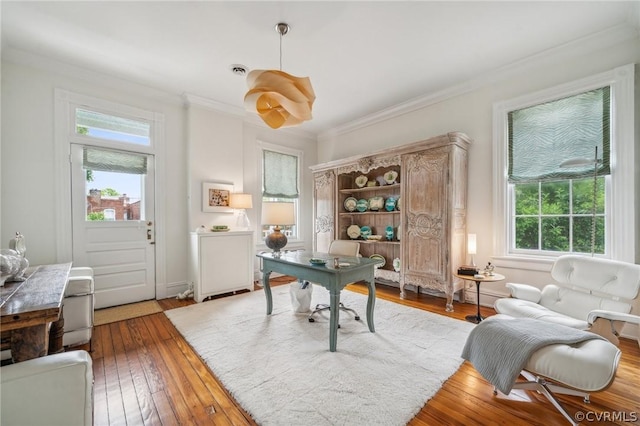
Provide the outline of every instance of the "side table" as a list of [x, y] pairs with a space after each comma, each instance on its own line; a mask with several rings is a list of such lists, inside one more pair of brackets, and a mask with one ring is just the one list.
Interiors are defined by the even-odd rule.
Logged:
[[477, 315], [469, 315], [464, 318], [468, 321], [476, 324], [480, 323], [484, 319], [480, 313], [480, 286], [481, 282], [496, 282], [504, 280], [506, 276], [496, 273], [492, 275], [482, 275], [481, 279], [479, 275], [473, 276], [469, 275], [465, 275], [453, 274], [457, 277], [464, 280], [475, 281], [477, 289]]

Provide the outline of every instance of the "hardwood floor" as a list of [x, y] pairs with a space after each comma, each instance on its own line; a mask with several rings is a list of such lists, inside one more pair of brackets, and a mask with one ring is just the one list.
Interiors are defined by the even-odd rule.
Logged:
[[[94, 365], [94, 425], [255, 425], [252, 419], [234, 400], [190, 347], [163, 313], [138, 318], [95, 327], [92, 357]], [[564, 425], [568, 423], [545, 398], [533, 392], [515, 391], [509, 396], [493, 396], [492, 387], [466, 361], [413, 419], [409, 425]], [[582, 412], [604, 413], [615, 421], [584, 422], [584, 424], [599, 424], [640, 425], [640, 349], [635, 341], [623, 339], [620, 346], [623, 353], [616, 379], [608, 390], [591, 395], [591, 404], [584, 404], [580, 397], [559, 397], [570, 413]], [[463, 320], [466, 315], [475, 313], [475, 305], [455, 303], [455, 313], [444, 312], [444, 299], [409, 292], [407, 299], [400, 299], [397, 288], [377, 286], [377, 297]], [[195, 302], [167, 299], [159, 301], [164, 310], [185, 306]], [[348, 289], [366, 294], [366, 286], [352, 285]], [[289, 278], [271, 280], [274, 285], [290, 282]], [[482, 307], [483, 317], [494, 314], [493, 310]], [[254, 366], [247, 366], [248, 375]], [[359, 425], [356, 418], [352, 426]], [[388, 401], [380, 401], [381, 406]]]

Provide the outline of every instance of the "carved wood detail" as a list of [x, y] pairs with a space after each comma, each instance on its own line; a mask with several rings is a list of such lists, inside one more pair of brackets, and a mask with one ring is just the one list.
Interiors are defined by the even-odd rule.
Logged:
[[392, 155], [394, 156], [380, 157], [364, 157], [351, 164], [345, 165], [337, 168], [337, 174], [344, 174], [354, 172], [360, 172], [364, 174], [368, 173], [372, 170], [383, 167], [397, 166], [401, 164], [401, 155]]
[[316, 174], [315, 177], [315, 186], [316, 190], [321, 190], [327, 186], [332, 186], [335, 182], [335, 175], [333, 171], [330, 170], [325, 172]]
[[332, 232], [334, 228], [333, 223], [334, 225], [334, 217], [331, 215], [324, 215], [316, 218], [316, 233], [328, 233]]

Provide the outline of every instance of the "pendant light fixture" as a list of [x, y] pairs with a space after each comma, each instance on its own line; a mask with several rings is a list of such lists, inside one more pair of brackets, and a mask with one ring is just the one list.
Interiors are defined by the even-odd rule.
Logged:
[[282, 71], [282, 37], [288, 33], [290, 27], [285, 23], [278, 23], [275, 27], [276, 32], [280, 35], [280, 70], [252, 70], [247, 77], [247, 82], [249, 89], [244, 98], [245, 107], [248, 111], [257, 112], [265, 123], [270, 127], [275, 129], [297, 125], [312, 118], [312, 106], [315, 99], [315, 95], [309, 77], [296, 77]]

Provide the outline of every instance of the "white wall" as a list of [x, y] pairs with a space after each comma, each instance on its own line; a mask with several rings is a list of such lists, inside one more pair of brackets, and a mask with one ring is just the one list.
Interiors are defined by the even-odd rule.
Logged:
[[[27, 245], [27, 257], [32, 265], [56, 262], [59, 258], [56, 248], [56, 230], [55, 213], [60, 194], [56, 193], [55, 178], [59, 165], [54, 162], [54, 90], [58, 88], [164, 114], [165, 118], [165, 153], [166, 162], [163, 193], [166, 202], [165, 223], [159, 223], [156, 231], [165, 233], [165, 247], [157, 246], [157, 250], [163, 250], [166, 261], [164, 265], [166, 282], [158, 283], [160, 295], [173, 285], [183, 285], [186, 279], [186, 243], [187, 209], [186, 196], [187, 181], [182, 98], [106, 76], [56, 64], [35, 61], [35, 66], [27, 65], [33, 57], [28, 60], [16, 62], [3, 59], [1, 89], [2, 96], [1, 163], [1, 222], [0, 248], [6, 248], [15, 231], [25, 234]], [[71, 206], [61, 206], [65, 211], [71, 212]]]

